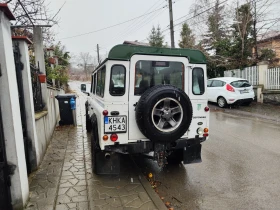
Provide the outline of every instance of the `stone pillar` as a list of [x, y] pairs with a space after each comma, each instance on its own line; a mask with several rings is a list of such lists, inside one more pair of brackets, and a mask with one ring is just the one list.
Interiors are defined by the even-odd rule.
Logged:
[[33, 93], [31, 81], [31, 74], [29, 57], [28, 48], [28, 44], [32, 44], [32, 43], [27, 37], [21, 36], [13, 36], [13, 44], [18, 43], [19, 45], [20, 52], [21, 56], [21, 61], [23, 64], [22, 76], [23, 82], [25, 110], [26, 116], [27, 130], [28, 140], [31, 144], [31, 147], [27, 148], [29, 149], [29, 157], [31, 169], [32, 171], [36, 170], [36, 169], [39, 164], [40, 157], [39, 156], [38, 142], [36, 129], [35, 124], [34, 102], [33, 101]]
[[12, 42], [11, 36], [10, 21], [15, 19], [8, 7], [7, 4], [0, 4], [0, 62], [1, 66], [0, 87], [0, 97], [4, 131], [6, 151], [8, 164], [15, 165], [15, 169], [14, 174], [11, 175], [11, 187], [10, 187], [12, 199], [12, 204], [15, 209], [23, 209], [26, 202], [28, 200], [29, 192], [28, 180], [24, 147], [21, 118], [20, 112], [19, 99], [15, 66]]
[[268, 62], [264, 62], [266, 61], [258, 63], [259, 79], [259, 84], [257, 88], [257, 102], [263, 103], [263, 93], [262, 93], [264, 88], [266, 88], [266, 74], [268, 67]]
[[[43, 42], [42, 28], [40, 27], [35, 26], [33, 29], [34, 43], [35, 60], [37, 67], [39, 62], [40, 73], [41, 72], [44, 74], [46, 74], [45, 63], [44, 49]], [[42, 94], [43, 102], [45, 105], [44, 111], [45, 109], [46, 111], [48, 106], [47, 101], [47, 83], [42, 83], [41, 86], [42, 90]]]
[[[49, 57], [55, 59], [54, 56], [54, 49], [52, 48], [46, 48], [47, 54]], [[53, 85], [51, 86], [55, 87], [55, 79], [52, 79], [52, 83]], [[50, 64], [52, 69], [54, 69], [55, 65], [56, 64], [52, 63]]]

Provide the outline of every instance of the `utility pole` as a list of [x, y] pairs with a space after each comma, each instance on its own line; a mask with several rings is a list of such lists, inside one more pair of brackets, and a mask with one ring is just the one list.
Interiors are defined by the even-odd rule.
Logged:
[[174, 36], [174, 32], [173, 17], [173, 13], [172, 4], [172, 0], [168, 0], [169, 2], [169, 8], [170, 24], [170, 29], [171, 43], [171, 47], [174, 48], [175, 48]]
[[99, 44], [97, 44], [97, 52], [98, 62], [100, 65], [100, 61], [99, 48]]
[[253, 32], [254, 44], [255, 58], [258, 62], [258, 56], [259, 58], [258, 53], [257, 38], [257, 31], [256, 27], [257, 23], [257, 11], [256, 6], [257, 8], [256, 1], [257, 0], [254, 0], [253, 2], [254, 6], [253, 4], [254, 10], [254, 15], [253, 28]]

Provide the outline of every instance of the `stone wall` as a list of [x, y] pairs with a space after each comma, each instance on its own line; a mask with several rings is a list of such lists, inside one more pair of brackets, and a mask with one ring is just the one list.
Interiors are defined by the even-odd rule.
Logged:
[[267, 91], [263, 91], [263, 102], [266, 103], [277, 105], [280, 105], [280, 91], [269, 91], [265, 90]]
[[48, 86], [47, 91], [47, 105], [48, 109], [49, 110], [40, 112], [35, 114], [36, 126], [37, 135], [38, 141], [37, 139], [38, 144], [37, 151], [37, 159], [38, 165], [42, 160], [46, 151], [48, 145], [53, 133], [59, 118], [59, 107], [58, 102], [55, 96], [59, 94], [64, 94], [64, 90], [59, 90]]

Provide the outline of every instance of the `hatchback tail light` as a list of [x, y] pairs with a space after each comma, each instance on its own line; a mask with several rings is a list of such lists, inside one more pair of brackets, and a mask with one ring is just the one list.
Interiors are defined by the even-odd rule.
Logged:
[[235, 92], [234, 88], [229, 84], [226, 85], [226, 90], [231, 92]]

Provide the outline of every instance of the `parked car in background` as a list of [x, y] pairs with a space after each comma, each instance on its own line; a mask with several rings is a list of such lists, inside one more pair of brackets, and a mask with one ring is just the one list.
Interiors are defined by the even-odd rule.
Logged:
[[254, 100], [255, 94], [252, 86], [246, 79], [230, 77], [221, 77], [219, 78], [215, 78], [209, 79], [207, 83], [208, 101], [217, 103], [219, 107], [223, 108], [227, 106], [228, 105], [238, 104], [239, 105], [250, 105], [250, 103]]

